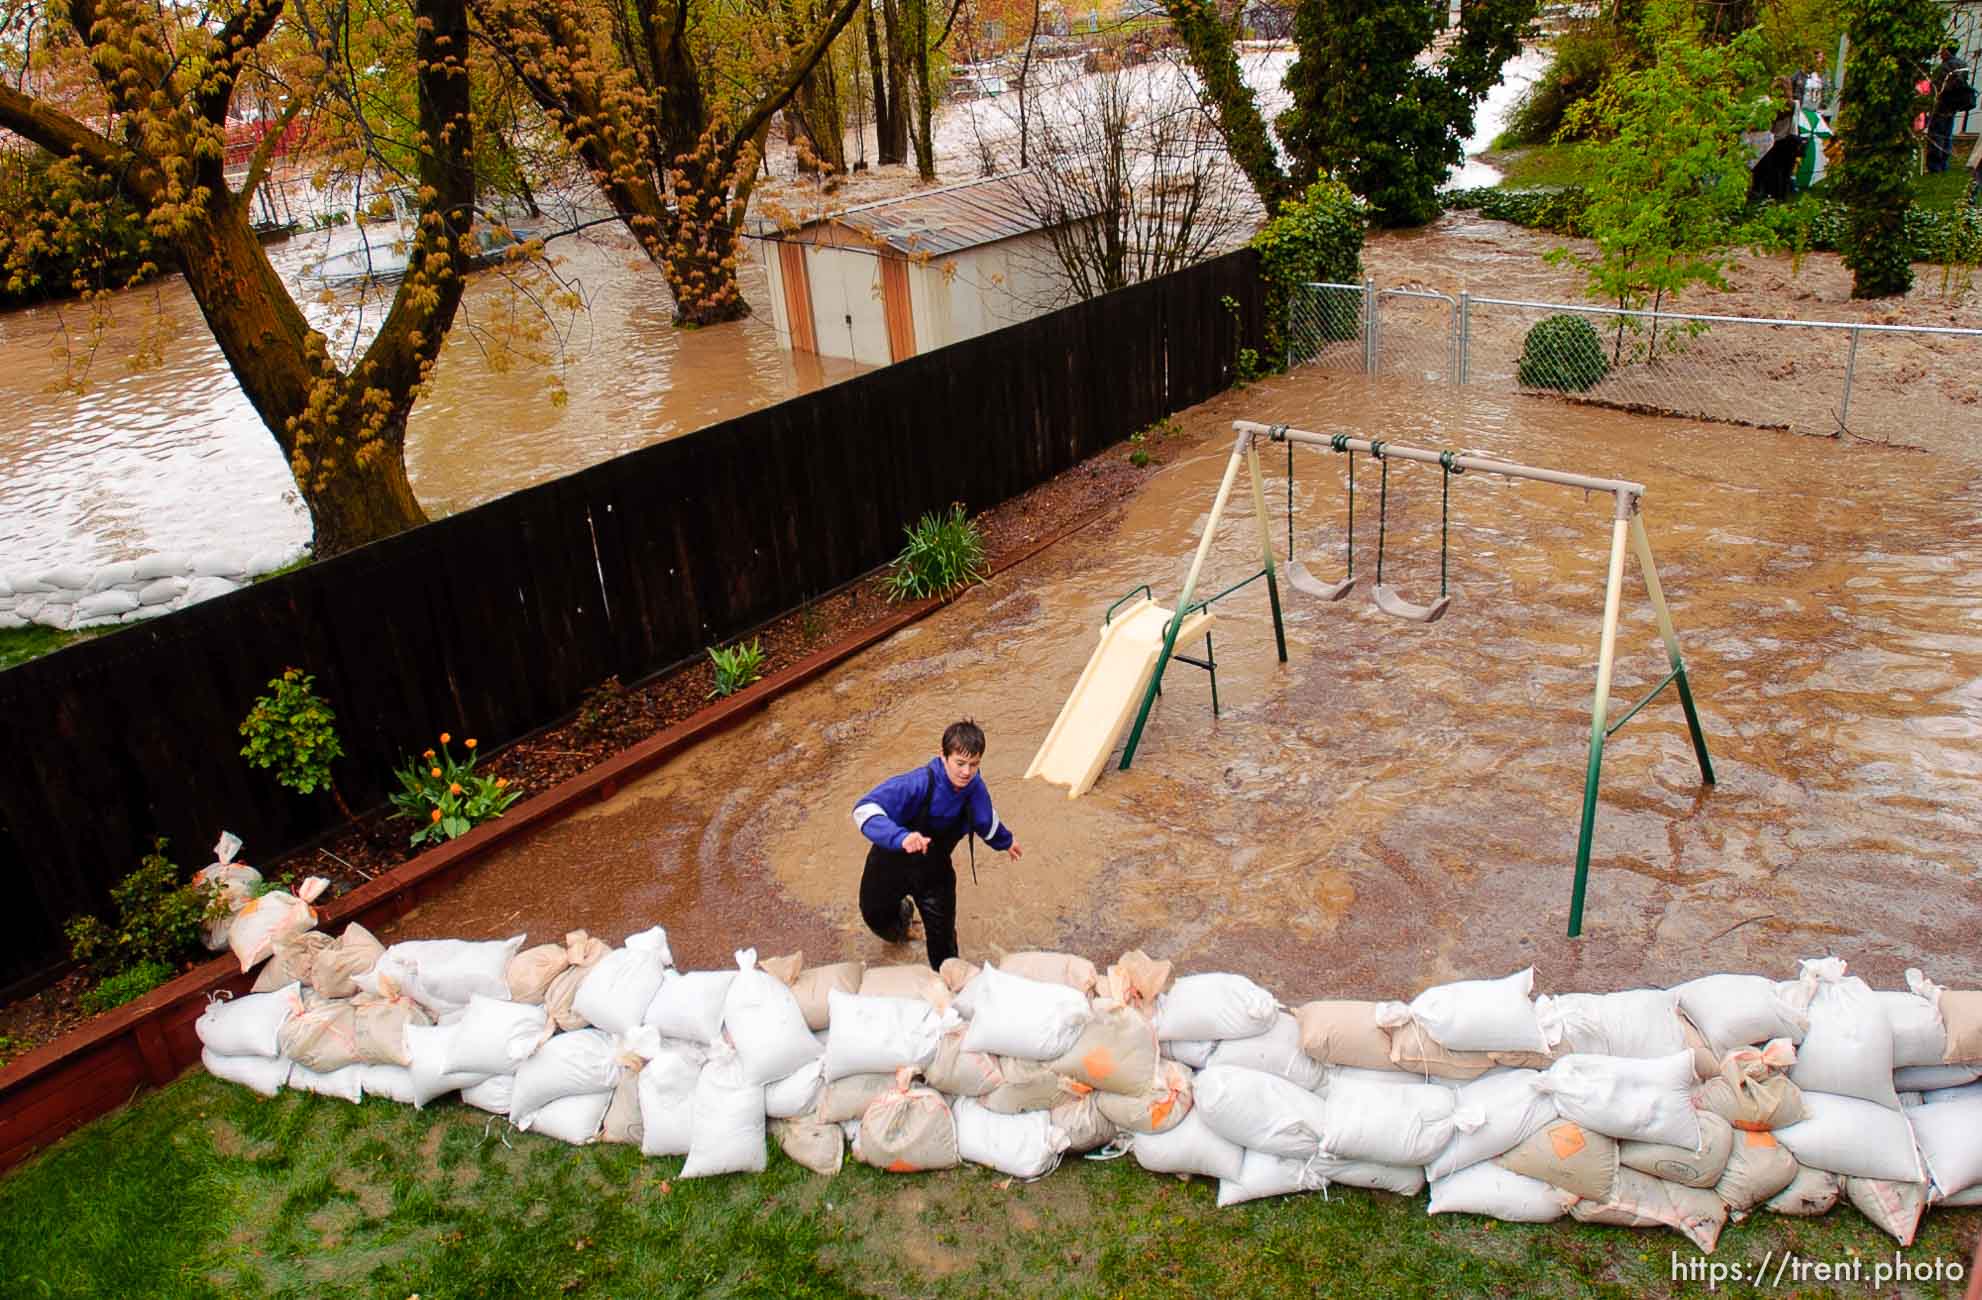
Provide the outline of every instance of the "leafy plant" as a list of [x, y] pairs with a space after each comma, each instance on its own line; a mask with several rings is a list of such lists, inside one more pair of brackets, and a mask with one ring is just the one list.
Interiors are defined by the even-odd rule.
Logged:
[[335, 787], [330, 770], [331, 763], [343, 755], [333, 709], [314, 689], [314, 677], [292, 666], [268, 683], [271, 694], [259, 697], [238, 729], [247, 742], [240, 753], [252, 766], [274, 770], [277, 781], [301, 794], [309, 794], [319, 789], [328, 789], [348, 820], [353, 816]]
[[1852, 297], [1869, 298], [1903, 294], [1914, 282], [1903, 233], [1914, 204], [1919, 149], [1912, 119], [1923, 109], [1923, 97], [1915, 91], [1915, 78], [1946, 36], [1946, 10], [1929, 0], [1852, 0], [1844, 6], [1852, 48], [1851, 71], [1844, 84], [1836, 138], [1843, 154], [1832, 186], [1848, 213], [1841, 245], [1842, 260], [1853, 272]]
[[78, 997], [77, 1004], [84, 1012], [95, 1015], [132, 1001], [171, 979], [175, 973], [174, 967], [163, 962], [146, 960], [102, 981]]
[[608, 677], [584, 693], [574, 722], [579, 733], [587, 738], [596, 738], [614, 724], [626, 708], [629, 694], [616, 675]]
[[170, 967], [199, 951], [201, 927], [216, 899], [181, 880], [179, 868], [165, 856], [168, 840], [159, 836], [137, 870], [125, 877], [109, 891], [117, 919], [113, 924], [91, 914], [72, 917], [64, 929], [73, 957], [102, 978], [114, 977], [151, 963]]
[[976, 525], [966, 517], [962, 503], [954, 503], [946, 514], [925, 513], [915, 527], [905, 530], [909, 540], [882, 581], [890, 600], [897, 602], [943, 596], [973, 582], [982, 581], [989, 570], [982, 537]]
[[705, 698], [712, 699], [723, 698], [762, 678], [765, 655], [759, 640], [754, 638], [749, 644], [740, 642], [728, 648], [709, 648], [707, 652], [715, 667], [715, 685]]
[[467, 758], [458, 761], [452, 754], [449, 733], [442, 732], [438, 749], [429, 749], [394, 772], [402, 788], [389, 796], [397, 818], [410, 819], [420, 823], [409, 839], [414, 846], [458, 838], [481, 823], [500, 815], [523, 794], [521, 788], [513, 788], [506, 778], [490, 778], [475, 774], [477, 740], [466, 739]]
[[1528, 331], [1517, 370], [1518, 382], [1523, 386], [1578, 392], [1586, 390], [1603, 378], [1609, 365], [1602, 342], [1592, 325], [1583, 317], [1567, 314], [1555, 314], [1541, 320]]
[[[1264, 352], [1279, 365], [1292, 354], [1308, 356], [1321, 342], [1354, 338], [1359, 333], [1360, 292], [1322, 289], [1318, 313], [1302, 295], [1305, 286], [1316, 283], [1359, 284], [1364, 276], [1360, 257], [1368, 222], [1366, 206], [1338, 181], [1323, 180], [1311, 185], [1299, 199], [1287, 201], [1251, 242], [1260, 255], [1260, 272], [1264, 285]], [[1298, 298], [1303, 304], [1297, 320], [1294, 305]]]

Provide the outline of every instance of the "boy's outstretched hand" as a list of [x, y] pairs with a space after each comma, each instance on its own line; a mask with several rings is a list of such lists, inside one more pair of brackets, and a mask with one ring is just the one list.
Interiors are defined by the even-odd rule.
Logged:
[[925, 851], [931, 842], [929, 837], [918, 832], [909, 832], [901, 842], [901, 851], [908, 853], [920, 853]]
[[1022, 852], [1015, 838], [1007, 850], [1011, 858], [1016, 859], [1022, 857]]

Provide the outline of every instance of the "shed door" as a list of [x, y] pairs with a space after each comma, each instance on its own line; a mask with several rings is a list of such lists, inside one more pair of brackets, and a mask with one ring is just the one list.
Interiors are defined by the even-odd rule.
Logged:
[[803, 245], [781, 241], [778, 245], [780, 264], [780, 273], [791, 340], [791, 347], [795, 351], [817, 354], [818, 346], [809, 289], [808, 271]]
[[900, 361], [916, 355], [915, 337], [910, 294], [905, 262], [900, 258], [884, 257], [880, 259], [884, 310], [891, 361]]

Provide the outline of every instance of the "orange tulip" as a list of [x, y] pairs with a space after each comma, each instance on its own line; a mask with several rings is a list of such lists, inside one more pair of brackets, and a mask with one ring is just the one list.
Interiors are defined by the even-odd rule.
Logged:
[[430, 776], [434, 778], [439, 778], [442, 774], [441, 768], [435, 767], [430, 769]]
[[461, 795], [464, 791], [462, 786], [458, 783], [452, 783], [450, 786], [450, 794], [457, 796]]
[[432, 809], [431, 818], [432, 822], [439, 822], [442, 818], [442, 811], [438, 808]]
[[450, 742], [450, 733], [442, 732], [439, 737], [440, 743], [444, 745]]
[[431, 760], [435, 757], [436, 751], [430, 748], [425, 751], [424, 752], [423, 756]]
[[506, 778], [498, 778], [495, 783], [497, 789], [503, 789], [507, 787], [508, 783]]
[[465, 747], [471, 751], [475, 749], [478, 743], [476, 739], [471, 737], [465, 741]]

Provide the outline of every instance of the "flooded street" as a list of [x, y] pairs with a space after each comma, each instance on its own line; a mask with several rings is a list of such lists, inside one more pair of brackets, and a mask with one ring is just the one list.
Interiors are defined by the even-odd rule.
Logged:
[[[848, 810], [874, 782], [929, 758], [945, 722], [972, 714], [990, 733], [984, 774], [1025, 858], [979, 851], [977, 883], [958, 852], [960, 935], [966, 957], [1029, 947], [1068, 948], [1104, 961], [1137, 944], [1185, 969], [1238, 969], [1286, 997], [1404, 995], [1427, 983], [1539, 965], [1538, 988], [1606, 990], [1730, 969], [1792, 974], [1796, 958], [1838, 951], [1878, 987], [1897, 987], [1908, 964], [1958, 986], [1982, 980], [1982, 903], [1971, 849], [1982, 817], [1982, 600], [1972, 462], [1927, 454], [1308, 372], [1227, 394], [1186, 414], [1161, 471], [1121, 510], [600, 804], [502, 851], [397, 927], [397, 936], [624, 933], [665, 923], [684, 966], [726, 965], [731, 948], [804, 949], [810, 961], [920, 959], [865, 932], [854, 902], [864, 848]], [[1131, 772], [1109, 767], [1081, 800], [1021, 776], [1090, 653], [1103, 608], [1141, 581], [1173, 600], [1229, 453], [1234, 417], [1464, 450], [1647, 484], [1644, 514], [1703, 716], [1719, 786], [1702, 787], [1676, 700], [1664, 695], [1615, 736], [1606, 753], [1584, 938], [1565, 939], [1612, 502], [1568, 489], [1472, 474], [1453, 483], [1449, 614], [1429, 627], [1388, 619], [1359, 591], [1338, 605], [1287, 597], [1289, 663], [1275, 663], [1265, 592], [1256, 583], [1215, 607], [1222, 717], [1213, 721], [1203, 674], [1175, 664]], [[1411, 599], [1430, 600], [1438, 583], [1438, 473], [1399, 461], [1392, 468], [1385, 577]], [[1341, 573], [1344, 458], [1301, 448], [1296, 458], [1296, 553], [1327, 580]], [[1635, 563], [1627, 567], [1615, 700], [1634, 702], [1666, 668]], [[1257, 568], [1257, 525], [1241, 482], [1199, 590], [1208, 594]], [[1357, 573], [1374, 570], [1376, 465], [1358, 464]], [[1285, 555], [1285, 448], [1262, 452], [1275, 548]]]

